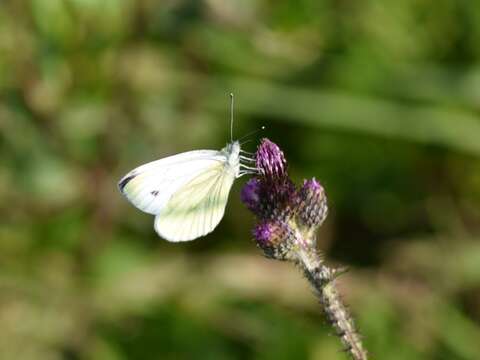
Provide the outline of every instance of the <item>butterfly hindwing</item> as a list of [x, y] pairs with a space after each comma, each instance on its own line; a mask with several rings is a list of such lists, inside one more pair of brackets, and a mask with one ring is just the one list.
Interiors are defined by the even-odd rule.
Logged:
[[155, 219], [155, 229], [160, 236], [170, 241], [188, 241], [207, 234], [211, 232], [218, 224], [223, 217], [229, 193], [235, 178], [235, 172], [226, 170], [224, 164], [218, 163], [203, 171], [181, 187], [172, 195], [165, 208]]

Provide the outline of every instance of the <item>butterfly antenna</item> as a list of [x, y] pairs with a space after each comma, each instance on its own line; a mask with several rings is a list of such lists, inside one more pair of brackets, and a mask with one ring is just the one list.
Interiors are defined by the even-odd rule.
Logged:
[[234, 99], [234, 94], [232, 93], [230, 93], [230, 128], [231, 142], [233, 142], [233, 122], [234, 118], [233, 117]]
[[252, 131], [243, 136], [239, 139], [237, 140], [240, 141], [243, 139], [253, 135], [257, 133], [266, 129], [266, 127], [264, 126], [259, 127], [261, 128]]
[[[243, 142], [240, 143], [241, 146], [243, 146], [243, 145], [252, 141], [254, 140], [250, 139], [248, 140], [247, 140]], [[241, 151], [246, 153], [246, 151], [242, 150]]]

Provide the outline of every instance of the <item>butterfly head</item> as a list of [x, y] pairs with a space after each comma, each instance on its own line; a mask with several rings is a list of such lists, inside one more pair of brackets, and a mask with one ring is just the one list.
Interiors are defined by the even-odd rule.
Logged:
[[259, 170], [256, 165], [256, 160], [254, 154], [250, 153], [247, 151], [241, 149], [241, 144], [239, 140], [233, 141], [226, 145], [222, 150], [226, 157], [226, 162], [230, 168], [235, 170], [236, 177], [240, 177], [247, 174], [254, 175], [259, 174]]

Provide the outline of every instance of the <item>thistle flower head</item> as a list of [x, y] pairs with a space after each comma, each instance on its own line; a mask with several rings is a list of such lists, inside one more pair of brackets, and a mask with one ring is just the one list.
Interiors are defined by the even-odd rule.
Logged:
[[327, 212], [326, 199], [323, 188], [317, 180], [313, 179], [304, 181], [303, 187], [298, 190], [293, 182], [289, 178], [286, 171], [287, 164], [283, 153], [276, 144], [267, 139], [263, 139], [260, 144], [255, 155], [256, 165], [259, 170], [259, 175], [246, 183], [241, 192], [241, 198], [249, 210], [255, 214], [259, 221], [254, 229], [253, 234], [258, 246], [262, 249], [267, 257], [283, 260], [295, 260], [296, 250], [307, 247], [314, 252], [315, 238], [312, 233], [325, 219]]
[[282, 177], [286, 175], [286, 161], [283, 153], [277, 145], [268, 139], [264, 138], [261, 142], [259, 146], [255, 155], [256, 165], [260, 172], [260, 174], [268, 178], [278, 178]]
[[265, 220], [280, 220], [285, 221], [293, 214], [292, 207], [296, 202], [297, 194], [295, 186], [288, 178], [277, 178], [257, 177], [249, 180], [242, 189], [240, 196], [242, 201], [247, 207], [251, 211], [259, 218]]
[[258, 224], [257, 224], [253, 230], [253, 234], [258, 244], [268, 244], [272, 242], [273, 238], [274, 229], [272, 224], [267, 222], [263, 222]]
[[264, 252], [267, 257], [282, 260], [289, 260], [293, 257], [291, 252], [292, 246], [295, 242], [295, 233], [289, 225], [280, 221], [263, 221], [258, 223], [253, 230], [253, 234], [257, 244]]

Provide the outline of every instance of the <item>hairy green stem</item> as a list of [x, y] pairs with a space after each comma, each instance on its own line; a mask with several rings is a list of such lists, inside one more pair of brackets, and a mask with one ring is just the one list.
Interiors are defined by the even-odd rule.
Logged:
[[354, 321], [343, 303], [337, 290], [335, 282], [337, 277], [342, 271], [325, 266], [322, 260], [317, 253], [307, 252], [299, 252], [299, 264], [303, 269], [304, 273], [314, 290], [324, 310], [327, 319], [334, 329], [344, 346], [347, 353], [355, 360], [367, 360], [367, 353], [362, 344], [359, 334], [354, 325]]

